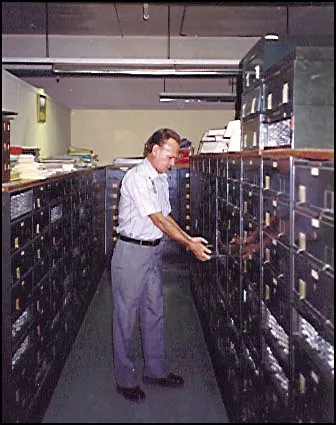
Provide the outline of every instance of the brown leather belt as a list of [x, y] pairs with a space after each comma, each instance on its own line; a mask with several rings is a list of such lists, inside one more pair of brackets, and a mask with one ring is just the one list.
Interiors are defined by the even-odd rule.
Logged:
[[139, 245], [144, 246], [156, 246], [160, 244], [161, 239], [151, 240], [141, 240], [135, 239], [122, 235], [120, 235], [119, 238], [123, 241], [128, 242]]

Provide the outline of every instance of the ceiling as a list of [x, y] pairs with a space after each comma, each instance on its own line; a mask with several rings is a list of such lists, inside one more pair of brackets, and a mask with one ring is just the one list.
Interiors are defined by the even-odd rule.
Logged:
[[[53, 34], [78, 36], [82, 35], [103, 36], [164, 36], [193, 37], [261, 37], [268, 33], [276, 33], [280, 36], [287, 35], [309, 35], [313, 34], [328, 35], [334, 35], [334, 2], [216, 2], [203, 4], [199, 2], [172, 2], [168, 3], [158, 2], [78, 2], [74, 3], [68, 2], [59, 3], [49, 2], [2, 2], [2, 34]], [[144, 20], [144, 6], [147, 7], [148, 18]]]
[[[334, 37], [334, 2], [215, 2], [211, 3], [191, 2], [73, 2], [2, 2], [2, 29], [4, 49], [4, 36], [15, 36], [22, 39], [22, 45], [27, 42], [25, 36], [42, 36], [46, 40], [60, 35], [64, 40], [71, 37], [113, 38], [131, 42], [122, 44], [124, 58], [131, 57], [134, 52], [133, 37], [142, 37], [149, 41], [161, 38], [164, 42], [165, 57], [170, 58], [171, 37], [180, 46], [187, 40], [208, 40], [212, 37], [216, 40], [224, 38], [231, 40], [248, 39], [255, 40], [268, 34], [277, 34], [281, 37]], [[234, 82], [231, 78], [183, 78], [159, 79], [135, 77], [121, 78], [111, 78], [107, 81], [101, 78], [90, 78], [90, 86], [87, 80], [80, 76], [62, 77], [60, 85], [54, 74], [42, 76], [32, 71], [12, 71], [11, 71], [31, 84], [44, 88], [52, 96], [71, 108], [90, 109], [126, 108], [135, 109], [170, 109], [174, 106], [163, 105], [158, 102], [158, 91], [203, 92], [214, 92], [234, 90]], [[210, 106], [202, 104], [184, 105], [187, 109], [232, 108], [232, 104], [226, 105], [216, 103]], [[48, 47], [43, 52], [45, 58], [49, 56]], [[87, 95], [89, 85], [93, 96]], [[71, 56], [71, 51], [66, 51], [65, 57]], [[132, 49], [127, 57], [127, 47]]]

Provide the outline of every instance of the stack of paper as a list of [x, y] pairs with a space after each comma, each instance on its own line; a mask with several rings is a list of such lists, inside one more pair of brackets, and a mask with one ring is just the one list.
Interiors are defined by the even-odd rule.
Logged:
[[199, 146], [198, 153], [220, 153], [227, 152], [228, 148], [228, 143], [229, 139], [225, 137], [226, 127], [222, 129], [210, 129], [204, 133]]

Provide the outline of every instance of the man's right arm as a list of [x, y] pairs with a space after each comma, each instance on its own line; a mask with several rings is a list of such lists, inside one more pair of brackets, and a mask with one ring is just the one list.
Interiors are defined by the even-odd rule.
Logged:
[[211, 260], [211, 250], [206, 247], [207, 240], [202, 237], [192, 237], [185, 232], [181, 228], [175, 221], [171, 216], [163, 216], [162, 212], [157, 212], [149, 215], [149, 216], [153, 223], [155, 225], [164, 233], [169, 237], [184, 246], [194, 254], [196, 258], [202, 261]]

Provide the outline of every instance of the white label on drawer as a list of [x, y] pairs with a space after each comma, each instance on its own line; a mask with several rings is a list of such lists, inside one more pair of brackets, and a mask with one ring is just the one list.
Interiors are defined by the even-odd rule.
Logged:
[[255, 113], [255, 110], [256, 98], [253, 98], [252, 100], [251, 109], [251, 113]]
[[300, 372], [299, 385], [300, 389], [300, 393], [303, 394], [306, 392], [306, 381], [304, 375], [303, 376]]
[[270, 224], [270, 214], [271, 213], [267, 212], [265, 214], [265, 223], [268, 227]]
[[272, 166], [274, 167], [272, 168], [277, 168], [277, 161], [273, 161]]
[[276, 239], [272, 239], [272, 244], [276, 246], [277, 244], [277, 243]]
[[257, 139], [256, 132], [253, 132], [253, 146], [257, 146]]
[[37, 223], [36, 226], [36, 233], [38, 234], [40, 229], [39, 228], [39, 223]]
[[311, 276], [316, 280], [320, 279], [319, 278], [319, 275], [317, 271], [313, 269], [311, 269]]
[[270, 187], [270, 176], [266, 175], [265, 178], [265, 189], [269, 189]]
[[286, 83], [283, 85], [282, 96], [282, 103], [288, 103], [289, 86], [288, 83]]
[[300, 299], [302, 299], [306, 298], [306, 282], [304, 280], [300, 279], [299, 280], [299, 287]]
[[314, 219], [314, 217], [311, 221], [312, 226], [318, 228], [320, 227], [320, 221], [318, 219]]
[[319, 379], [317, 375], [314, 371], [311, 371], [311, 376], [313, 380], [317, 383], [319, 383]]
[[24, 221], [19, 224], [21, 225], [19, 226], [24, 227]]
[[319, 169], [315, 167], [311, 168], [311, 175], [316, 176], [320, 175], [319, 174]]
[[37, 198], [37, 207], [40, 208], [40, 198]]
[[300, 185], [299, 186], [299, 201], [302, 202], [306, 202], [306, 186]]
[[255, 68], [255, 73], [256, 79], [260, 79], [260, 65], [256, 65]]
[[305, 233], [300, 232], [299, 235], [299, 245], [300, 249], [305, 250], [306, 250], [306, 237]]
[[267, 109], [272, 109], [272, 93], [269, 93], [267, 97]]
[[277, 201], [275, 200], [273, 200], [272, 205], [275, 207], [277, 207]]
[[189, 178], [189, 173], [186, 173], [186, 178]]

